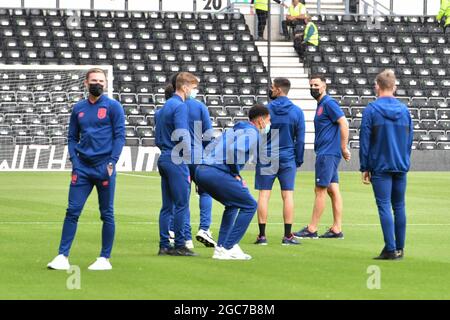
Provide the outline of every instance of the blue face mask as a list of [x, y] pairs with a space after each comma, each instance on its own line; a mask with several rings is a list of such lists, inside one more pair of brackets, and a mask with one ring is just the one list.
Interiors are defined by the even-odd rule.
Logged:
[[199, 91], [198, 89], [192, 89], [188, 97], [190, 99], [196, 99], [197, 95]]

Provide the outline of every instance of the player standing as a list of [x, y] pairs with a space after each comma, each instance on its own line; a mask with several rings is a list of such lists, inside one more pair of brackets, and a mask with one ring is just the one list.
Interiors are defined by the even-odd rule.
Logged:
[[88, 70], [84, 83], [89, 93], [88, 98], [81, 101], [74, 105], [70, 119], [68, 138], [68, 146], [70, 158], [72, 165], [72, 178], [70, 186], [68, 206], [62, 232], [62, 236], [59, 249], [59, 255], [47, 265], [49, 269], [66, 270], [70, 268], [68, 257], [72, 243], [76, 233], [78, 220], [86, 201], [94, 186], [97, 190], [101, 218], [103, 222], [102, 235], [102, 249], [99, 258], [88, 269], [93, 270], [108, 270], [113, 269], [109, 260], [111, 254], [115, 232], [114, 209], [114, 197], [116, 178], [115, 164], [118, 160], [125, 142], [125, 119], [123, 107], [119, 102], [103, 95], [107, 83], [105, 71], [96, 68]]
[[[263, 245], [267, 244], [265, 229], [267, 221], [268, 207], [270, 197], [273, 184], [276, 178], [279, 180], [283, 202], [284, 230], [284, 236], [282, 239], [282, 245], [294, 245], [299, 243], [294, 237], [291, 231], [292, 224], [294, 219], [294, 190], [297, 168], [303, 164], [305, 132], [305, 123], [303, 111], [297, 106], [292, 103], [287, 97], [291, 85], [289, 80], [285, 78], [277, 78], [273, 80], [272, 89], [272, 97], [274, 100], [266, 107], [269, 109], [271, 118], [271, 130], [269, 139], [272, 143], [269, 147], [274, 157], [274, 153], [278, 154], [279, 160], [279, 166], [277, 171], [272, 174], [262, 174], [263, 165], [258, 164], [256, 168], [255, 183], [255, 189], [259, 190], [258, 211], [259, 234], [256, 240], [255, 244]], [[277, 141], [276, 145], [271, 145]]]
[[[360, 168], [364, 184], [372, 184], [384, 237], [385, 246], [379, 256], [374, 259], [391, 260], [402, 258], [405, 243], [406, 225], [405, 197], [407, 181], [407, 173], [410, 167], [410, 159], [413, 136], [413, 125], [408, 108], [394, 97], [396, 78], [393, 70], [386, 70], [377, 75], [375, 89], [378, 99], [367, 106], [363, 113], [360, 135]], [[394, 220], [392, 215], [391, 206], [394, 213]]]
[[317, 231], [319, 222], [325, 208], [327, 192], [332, 201], [332, 205], [334, 222], [332, 227], [324, 234], [319, 237], [324, 238], [343, 238], [342, 227], [342, 217], [343, 203], [339, 188], [338, 167], [342, 156], [347, 161], [351, 159], [351, 154], [347, 147], [349, 132], [349, 126], [344, 114], [340, 108], [339, 104], [326, 93], [326, 84], [325, 79], [321, 76], [312, 75], [310, 79], [311, 96], [316, 99], [318, 103], [314, 120], [315, 132], [315, 140], [314, 147], [316, 155], [315, 172], [315, 202], [312, 217], [310, 224], [294, 234], [296, 237], [304, 239], [317, 239], [318, 235]]

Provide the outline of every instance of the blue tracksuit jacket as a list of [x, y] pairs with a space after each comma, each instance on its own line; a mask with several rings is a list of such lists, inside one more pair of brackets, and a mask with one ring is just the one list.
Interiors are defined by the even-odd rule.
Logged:
[[406, 106], [402, 103], [393, 97], [381, 97], [367, 106], [364, 111], [362, 121], [360, 133], [360, 170], [378, 173], [389, 172], [409, 172], [411, 149], [413, 138], [413, 126], [410, 114]]
[[94, 105], [87, 99], [81, 101], [74, 105], [70, 120], [68, 134], [68, 147], [70, 158], [74, 167], [79, 166], [79, 160], [90, 166], [97, 166], [103, 163], [110, 162], [115, 164], [118, 160], [125, 142], [125, 118], [123, 108], [119, 102], [110, 98], [103, 94]]
[[305, 121], [303, 112], [299, 107], [295, 105], [286, 97], [279, 97], [268, 105], [271, 118], [271, 134], [274, 128], [275, 129], [279, 130], [279, 158], [280, 168], [284, 165], [288, 165], [294, 162], [296, 167], [300, 167], [302, 165], [304, 156], [305, 132]]

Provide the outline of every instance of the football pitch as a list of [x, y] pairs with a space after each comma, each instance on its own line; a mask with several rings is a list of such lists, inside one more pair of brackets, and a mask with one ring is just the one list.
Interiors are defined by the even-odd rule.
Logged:
[[[161, 202], [159, 177], [157, 173], [118, 173], [115, 203], [116, 235], [112, 259], [113, 270], [105, 272], [87, 271], [88, 266], [100, 253], [101, 231], [96, 191], [91, 194], [80, 219], [77, 235], [71, 252], [70, 263], [80, 267], [79, 288], [71, 290], [67, 285], [71, 273], [47, 270], [46, 265], [57, 253], [67, 201], [70, 172], [52, 173], [44, 172], [4, 173], [0, 174], [0, 299], [163, 299], [167, 300], [248, 299], [300, 300], [305, 299], [450, 299], [450, 172], [413, 172], [408, 175], [407, 206], [407, 238], [404, 261], [379, 261], [371, 259], [380, 253], [383, 246], [381, 229], [371, 187], [362, 185], [359, 172], [344, 172], [340, 174], [344, 206], [344, 240], [302, 240], [300, 246], [281, 246], [283, 229], [282, 204], [278, 184], [273, 190], [267, 228], [268, 246], [257, 246], [253, 244], [258, 231], [256, 214], [241, 244], [242, 249], [254, 258], [249, 261], [218, 261], [211, 258], [213, 251], [194, 240], [197, 257], [157, 257], [159, 235], [158, 218]], [[296, 212], [294, 232], [306, 225], [310, 219], [313, 203], [313, 173], [300, 171], [297, 175], [295, 197]], [[191, 217], [194, 233], [198, 227], [199, 215], [197, 195], [193, 193], [191, 197]], [[216, 239], [223, 207], [214, 201], [212, 233]], [[320, 229], [321, 234], [332, 222], [331, 204], [328, 200]], [[245, 172], [244, 175], [253, 194], [253, 172]], [[372, 286], [375, 273], [379, 281], [376, 286]]]

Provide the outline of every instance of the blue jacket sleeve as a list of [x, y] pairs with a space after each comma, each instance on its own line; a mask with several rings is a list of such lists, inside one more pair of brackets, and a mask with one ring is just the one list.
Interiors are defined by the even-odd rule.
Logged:
[[372, 128], [371, 109], [370, 105], [365, 108], [363, 112], [362, 121], [360, 131], [360, 148], [359, 152], [360, 164], [360, 171], [362, 172], [369, 171], [369, 160], [370, 142], [371, 132]]
[[113, 132], [113, 144], [111, 156], [111, 160], [113, 163], [115, 165], [119, 159], [120, 155], [125, 144], [125, 117], [123, 108], [121, 104], [117, 102], [112, 105], [111, 110], [111, 121]]
[[305, 136], [305, 123], [304, 114], [302, 110], [300, 109], [297, 126], [296, 127], [296, 137], [295, 148], [296, 166], [299, 167], [303, 164], [304, 158]]
[[[258, 133], [253, 131], [247, 130], [239, 130], [234, 132], [236, 133], [234, 142], [230, 146], [233, 152], [234, 160], [232, 164], [228, 164], [231, 170], [232, 174], [236, 176], [240, 175], [240, 169], [245, 165], [239, 160], [245, 159], [246, 163], [248, 161], [250, 156], [250, 152], [256, 148], [256, 152], [258, 152], [259, 137]], [[240, 138], [238, 137], [245, 136], [245, 139]], [[257, 157], [259, 155], [253, 155]]]
[[[202, 116], [203, 130], [203, 134], [208, 130], [212, 129], [212, 125], [210, 117], [208, 110], [206, 106], [205, 105], [203, 109], [202, 107]], [[211, 141], [203, 141], [203, 148], [205, 148], [210, 142]]]
[[68, 131], [68, 146], [69, 156], [72, 163], [72, 167], [75, 168], [79, 165], [79, 161], [78, 156], [77, 156], [75, 147], [79, 142], [80, 135], [79, 133], [78, 116], [74, 106], [71, 114]]
[[182, 144], [182, 148], [187, 151], [190, 156], [191, 148], [191, 139], [189, 129], [188, 112], [188, 108], [186, 104], [185, 103], [181, 103], [177, 105], [176, 105], [174, 110], [173, 117], [174, 124], [175, 130], [184, 130], [184, 133], [182, 135], [182, 140], [180, 141]]

